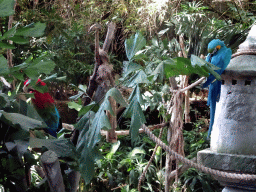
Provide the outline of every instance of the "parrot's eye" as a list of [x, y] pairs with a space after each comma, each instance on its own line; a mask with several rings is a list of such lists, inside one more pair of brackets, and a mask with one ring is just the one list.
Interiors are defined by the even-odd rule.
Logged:
[[218, 46], [215, 47], [219, 50], [221, 47], [219, 44]]

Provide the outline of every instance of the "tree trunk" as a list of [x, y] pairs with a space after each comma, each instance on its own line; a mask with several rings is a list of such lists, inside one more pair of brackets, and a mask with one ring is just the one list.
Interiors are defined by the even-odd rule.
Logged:
[[[190, 122], [190, 118], [189, 114], [190, 110], [189, 97], [189, 90], [185, 91], [185, 123], [189, 123]], [[182, 35], [180, 36], [179, 37], [179, 42], [182, 52], [183, 57], [187, 58], [187, 54], [185, 48], [184, 40], [184, 36]], [[185, 76], [183, 84], [183, 88], [187, 86], [188, 86], [188, 82], [189, 76]]]
[[[169, 192], [170, 185], [170, 181], [171, 181], [169, 176], [172, 170], [172, 159], [170, 154], [168, 152], [166, 155], [166, 163], [165, 167], [166, 165], [165, 178], [165, 192]], [[173, 122], [171, 118], [170, 122], [167, 132], [167, 141], [170, 148], [171, 140], [172, 129], [171, 127], [173, 126]], [[177, 83], [174, 77], [170, 77], [169, 80], [170, 84], [172, 88], [172, 89], [177, 90], [178, 88]]]
[[[13, 62], [12, 51], [11, 49], [7, 49], [7, 60], [9, 68], [13, 67]], [[14, 16], [12, 15], [10, 16], [9, 17], [8, 25], [8, 29], [9, 31], [12, 27], [13, 19]], [[15, 0], [14, 5], [14, 10], [15, 10], [17, 2], [16, 0]], [[13, 42], [9, 40], [9, 43], [12, 44]]]

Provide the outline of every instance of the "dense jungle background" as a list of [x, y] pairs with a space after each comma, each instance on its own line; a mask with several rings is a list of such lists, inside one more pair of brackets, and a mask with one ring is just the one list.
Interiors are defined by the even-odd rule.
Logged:
[[[207, 105], [207, 89], [202, 89], [200, 84], [180, 95], [179, 100], [175, 100], [175, 90], [181, 89], [212, 73], [212, 67], [206, 64], [194, 65], [190, 59], [193, 55], [198, 56], [198, 61], [207, 55], [207, 45], [213, 39], [219, 38], [235, 53], [239, 45], [244, 41], [251, 26], [256, 22], [256, 0], [213, 0], [192, 1], [173, 0], [0, 0], [0, 70], [2, 91], [0, 95], [0, 191], [46, 191], [53, 190], [45, 163], [41, 159], [42, 155], [49, 150], [53, 151], [59, 159], [51, 164], [59, 168], [57, 186], [62, 186], [65, 191], [95, 191], [99, 192], [110, 191], [132, 192], [139, 191], [171, 191], [175, 192], [190, 191], [222, 191], [220, 184], [210, 176], [192, 168], [187, 168], [172, 158], [140, 129], [144, 124], [150, 128], [155, 135], [182, 155], [194, 161], [198, 151], [209, 147], [209, 142], [206, 138], [209, 124], [209, 109]], [[23, 83], [28, 78], [32, 79], [32, 83], [38, 91], [50, 93], [61, 116], [63, 127], [55, 138], [42, 131], [47, 127], [30, 102], [34, 95], [23, 92]], [[47, 84], [48, 90], [36, 86], [36, 81], [39, 77]], [[169, 136], [177, 134], [169, 129], [171, 124], [175, 124], [179, 140]], [[112, 38], [108, 39], [108, 30], [114, 25]], [[92, 26], [97, 23], [102, 27], [91, 32]], [[178, 174], [172, 171], [180, 167]], [[99, 54], [96, 50], [101, 47]], [[97, 33], [99, 41], [97, 46]], [[175, 108], [178, 112], [174, 114]], [[105, 43], [106, 38], [109, 42]]]

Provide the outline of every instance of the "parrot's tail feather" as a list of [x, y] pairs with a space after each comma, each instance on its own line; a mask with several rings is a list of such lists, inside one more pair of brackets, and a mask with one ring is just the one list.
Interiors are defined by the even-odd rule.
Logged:
[[51, 135], [57, 138], [57, 134], [56, 131], [52, 130], [48, 128], [45, 128], [44, 130]]
[[212, 101], [210, 104], [210, 123], [208, 133], [207, 139], [209, 139], [211, 134], [212, 128], [214, 123], [214, 119], [216, 106], [216, 101]]

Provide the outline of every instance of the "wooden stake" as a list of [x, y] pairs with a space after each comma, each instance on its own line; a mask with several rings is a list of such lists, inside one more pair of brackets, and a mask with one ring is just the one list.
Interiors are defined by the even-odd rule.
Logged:
[[51, 192], [65, 192], [65, 188], [62, 175], [61, 173], [60, 164], [58, 160], [57, 154], [53, 151], [49, 150], [44, 153], [43, 154], [40, 159], [41, 161], [42, 166], [46, 175], [48, 183], [49, 183], [50, 189]]
[[111, 97], [109, 97], [109, 99], [112, 109], [114, 113], [114, 115], [111, 115], [109, 111], [107, 111], [107, 115], [109, 119], [112, 129], [107, 132], [106, 138], [107, 142], [109, 142], [113, 143], [117, 142], [117, 135], [115, 131], [117, 127], [116, 112], [116, 101]]

